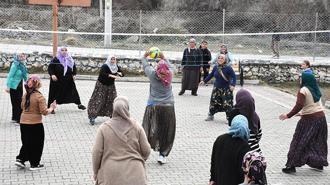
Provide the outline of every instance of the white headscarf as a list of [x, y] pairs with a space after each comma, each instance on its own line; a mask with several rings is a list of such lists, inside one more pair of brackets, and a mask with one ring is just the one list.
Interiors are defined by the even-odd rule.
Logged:
[[111, 59], [114, 58], [115, 58], [116, 61], [116, 57], [112, 56], [108, 56], [108, 57], [105, 64], [107, 64], [107, 65], [112, 73], [117, 73], [118, 72], [118, 68], [117, 64], [115, 64], [111, 63]]

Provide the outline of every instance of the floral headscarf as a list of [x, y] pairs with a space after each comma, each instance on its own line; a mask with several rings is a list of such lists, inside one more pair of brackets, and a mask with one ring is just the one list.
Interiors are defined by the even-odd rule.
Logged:
[[164, 60], [160, 60], [158, 63], [156, 70], [156, 74], [159, 79], [160, 79], [164, 86], [166, 86], [166, 87], [170, 85], [172, 80], [172, 74], [168, 66]]
[[247, 175], [249, 177], [250, 181], [249, 183], [260, 184], [264, 185], [267, 184], [267, 181], [265, 172], [267, 164], [264, 157], [259, 152], [253, 151], [251, 151], [246, 153], [243, 159], [243, 163], [242, 166], [243, 170]]
[[63, 65], [64, 69], [64, 75], [63, 73], [64, 77], [67, 71], [67, 67], [71, 67], [69, 68], [73, 69], [74, 63], [74, 61], [72, 57], [68, 54], [66, 55], [62, 55], [62, 54], [61, 50], [67, 47], [62, 47], [58, 49], [57, 53], [57, 57], [61, 64]]
[[[26, 95], [24, 107], [25, 107], [26, 111], [29, 111], [30, 103], [30, 98], [31, 94], [35, 93], [33, 92], [38, 92], [38, 90], [37, 90], [41, 85], [41, 81], [39, 76], [37, 75], [31, 75], [28, 79], [25, 85], [25, 88], [27, 93]], [[29, 87], [28, 85], [28, 82], [32, 80], [33, 85], [31, 86], [33, 87]]]

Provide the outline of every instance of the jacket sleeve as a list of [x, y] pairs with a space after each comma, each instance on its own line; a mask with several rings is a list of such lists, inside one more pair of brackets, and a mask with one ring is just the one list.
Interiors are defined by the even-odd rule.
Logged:
[[39, 109], [41, 114], [43, 115], [47, 115], [48, 113], [46, 101], [44, 97], [40, 94], [36, 97], [38, 98]]
[[77, 71], [76, 64], [74, 64], [73, 67], [72, 71], [73, 75], [73, 76], [77, 75]]
[[183, 66], [187, 65], [187, 59], [188, 61], [187, 55], [187, 51], [189, 50], [185, 49], [183, 53], [183, 55], [181, 65]]
[[101, 128], [103, 127], [101, 126], [98, 130], [96, 135], [96, 139], [93, 147], [92, 156], [92, 162], [94, 175], [97, 175], [99, 169], [101, 165], [102, 155], [103, 157], [104, 145], [104, 137]]
[[152, 66], [149, 65], [146, 58], [142, 58], [141, 63], [142, 61], [143, 69], [146, 75], [150, 78], [155, 72]]
[[210, 50], [207, 49], [206, 52], [206, 61], [207, 59], [206, 63], [207, 62], [211, 61], [212, 58]]
[[13, 77], [17, 70], [17, 66], [13, 63], [12, 64], [9, 71], [7, 78], [7, 88], [10, 88], [10, 81]]
[[300, 92], [297, 94], [297, 98], [296, 103], [292, 110], [287, 114], [287, 117], [290, 118], [295, 115], [303, 108], [305, 100], [305, 95]]
[[236, 84], [236, 75], [232, 67], [228, 67], [228, 76], [230, 76], [230, 85], [235, 86]]
[[56, 59], [57, 58], [53, 58], [48, 66], [48, 73], [50, 76], [55, 75], [55, 65], [57, 64], [54, 63]]
[[116, 66], [118, 67], [118, 72], [122, 73], [121, 74], [121, 75], [118, 76], [123, 77], [124, 77], [124, 74], [120, 66]]
[[106, 67], [108, 66], [102, 65], [100, 70], [99, 75], [102, 79], [106, 79], [109, 78], [109, 73], [106, 72]]
[[150, 154], [151, 150], [150, 145], [148, 141], [145, 133], [143, 128], [140, 128], [139, 134], [139, 138], [140, 150], [142, 158], [146, 161], [148, 158]]
[[201, 67], [203, 62], [203, 54], [201, 50], [202, 49], [197, 49], [197, 58], [196, 65], [199, 67]]
[[211, 74], [210, 72], [209, 75], [205, 78], [204, 82], [206, 83], [213, 77], [217, 67], [213, 67]]

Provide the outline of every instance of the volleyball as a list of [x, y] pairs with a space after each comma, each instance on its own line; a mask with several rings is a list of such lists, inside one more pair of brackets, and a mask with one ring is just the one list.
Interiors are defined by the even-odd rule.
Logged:
[[160, 52], [161, 52], [159, 48], [155, 47], [151, 47], [149, 50], [150, 54], [149, 53], [150, 58], [155, 59], [160, 57]]

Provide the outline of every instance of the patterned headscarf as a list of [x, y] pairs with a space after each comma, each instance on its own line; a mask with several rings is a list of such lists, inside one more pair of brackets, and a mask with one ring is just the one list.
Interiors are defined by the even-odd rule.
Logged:
[[[38, 92], [38, 89], [41, 85], [41, 81], [39, 76], [37, 75], [31, 75], [28, 79], [26, 84], [25, 85], [26, 92], [27, 92], [25, 100], [25, 104], [24, 104], [26, 112], [27, 111], [29, 111], [30, 102], [30, 98], [31, 94], [35, 93], [33, 92]], [[31, 86], [33, 87], [29, 87], [28, 85], [28, 82], [32, 80], [33, 85]]]
[[67, 71], [67, 67], [70, 67], [72, 70], [74, 65], [74, 61], [73, 59], [69, 54], [65, 55], [62, 55], [62, 54], [61, 50], [67, 47], [60, 47], [62, 48], [58, 48], [57, 55], [57, 57], [61, 64], [63, 65], [64, 69], [64, 75], [63, 73], [64, 77]]
[[267, 164], [264, 157], [259, 152], [253, 151], [251, 151], [246, 153], [243, 159], [243, 163], [242, 166], [243, 170], [247, 175], [249, 177], [250, 181], [249, 183], [260, 184], [264, 185], [268, 183], [267, 182], [265, 171], [267, 166]]
[[156, 74], [159, 79], [160, 79], [164, 86], [166, 86], [166, 87], [170, 85], [172, 80], [172, 74], [170, 70], [168, 65], [167, 64], [164, 60], [160, 60], [158, 63], [156, 70]]
[[229, 134], [233, 136], [231, 137], [238, 137], [246, 141], [248, 141], [250, 137], [248, 125], [248, 121], [246, 117], [242, 115], [238, 115], [234, 117], [232, 121], [231, 126], [229, 129]]
[[113, 56], [108, 56], [107, 61], [106, 59], [106, 63], [112, 73], [117, 73], [118, 71], [118, 67], [116, 63], [115, 64], [111, 63], [111, 59], [114, 58], [115, 58], [115, 60], [117, 59]]
[[19, 55], [24, 54], [22, 53], [18, 54], [15, 54], [13, 60], [13, 64], [17, 66], [17, 67], [22, 73], [22, 79], [25, 75], [26, 77], [28, 72], [27, 70], [26, 65], [26, 60], [21, 60], [19, 59]]
[[313, 99], [315, 103], [319, 101], [322, 95], [319, 88], [315, 78], [313, 74], [312, 73], [304, 72], [302, 74], [302, 80], [301, 87], [305, 87], [308, 88], [311, 93], [313, 97]]

